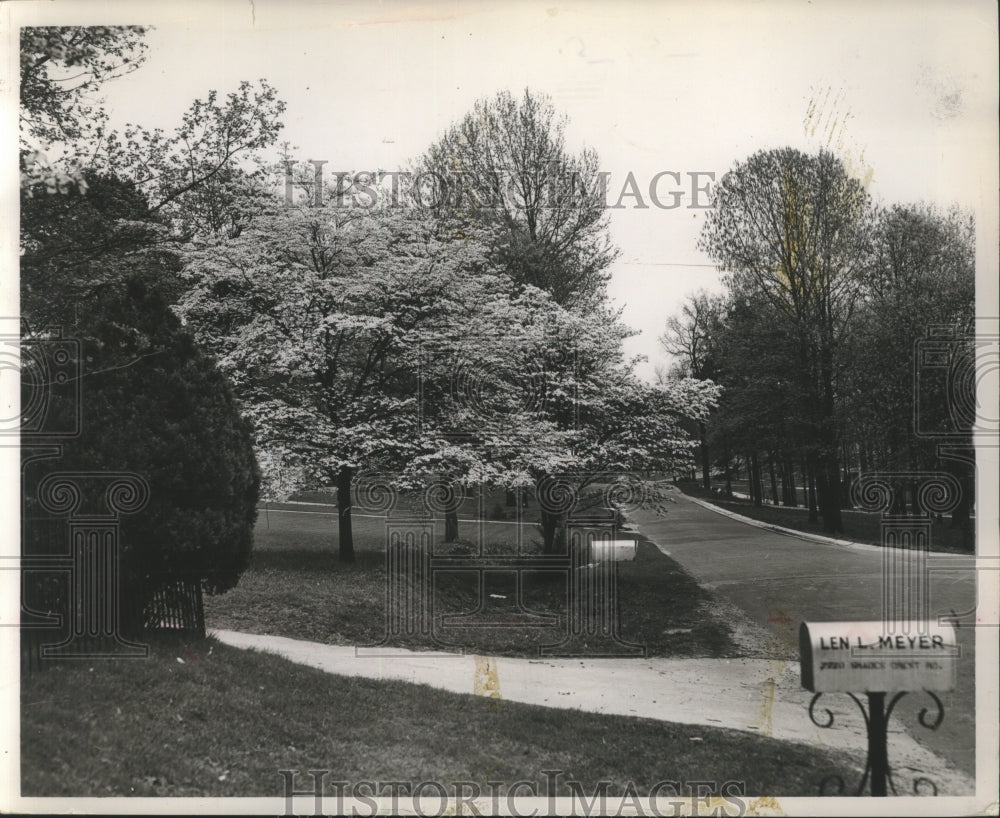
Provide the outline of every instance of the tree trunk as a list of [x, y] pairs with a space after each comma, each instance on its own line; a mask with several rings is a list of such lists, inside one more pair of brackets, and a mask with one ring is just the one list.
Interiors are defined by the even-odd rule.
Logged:
[[461, 494], [456, 489], [461, 488], [452, 483], [448, 489], [447, 499], [444, 505], [444, 518], [445, 522], [444, 543], [453, 543], [457, 541], [459, 537], [459, 523], [458, 514], [461, 503]]
[[816, 474], [817, 488], [817, 499], [820, 513], [822, 517], [824, 530], [829, 533], [843, 533], [839, 491], [839, 467], [836, 456], [827, 452], [820, 454], [817, 464]]
[[960, 496], [958, 504], [951, 513], [951, 528], [958, 528], [962, 531], [963, 537], [962, 546], [970, 550], [974, 549], [975, 540], [971, 517], [972, 501], [975, 486], [973, 475], [966, 473], [959, 476], [960, 490]]
[[891, 503], [889, 509], [889, 514], [893, 516], [903, 516], [907, 514], [905, 487], [899, 480], [891, 480], [892, 493], [891, 498]]
[[807, 487], [806, 485], [807, 503], [809, 512], [808, 521], [814, 524], [818, 522], [818, 515], [816, 491], [815, 462], [815, 453], [811, 451], [807, 455], [805, 469]]
[[843, 473], [840, 484], [840, 505], [841, 509], [851, 509], [850, 487], [853, 477], [851, 469], [852, 467], [849, 456], [849, 448], [847, 444], [843, 442], [841, 452]]
[[963, 445], [939, 448], [939, 456], [948, 462], [943, 464], [946, 471], [954, 476], [959, 484], [959, 496], [951, 515], [951, 527], [962, 530], [962, 548], [972, 551], [975, 549], [975, 535], [972, 517], [975, 507], [976, 465], [975, 451], [970, 442]]
[[544, 510], [540, 510], [540, 526], [542, 531], [543, 541], [543, 552], [547, 554], [553, 553], [554, 547], [556, 522], [556, 515], [550, 513]]
[[951, 528], [964, 528], [969, 526], [971, 522], [971, 495], [972, 481], [965, 476], [959, 477], [961, 492], [958, 503], [952, 511], [950, 525]]
[[784, 501], [786, 506], [794, 507], [798, 507], [794, 470], [794, 465], [792, 459], [786, 456], [784, 459], [782, 476], [785, 484], [785, 497]]
[[550, 512], [543, 509], [540, 512], [540, 521], [543, 537], [543, 553], [548, 554], [566, 553], [566, 516], [562, 513]]
[[517, 507], [517, 496], [516, 492], [510, 489], [506, 489], [505, 494], [505, 501], [506, 507]]
[[341, 562], [352, 564], [355, 560], [351, 515], [351, 486], [353, 475], [353, 469], [343, 465], [337, 474], [336, 490], [338, 513], [339, 558]]
[[775, 456], [772, 451], [769, 458], [769, 473], [771, 486], [771, 490], [773, 502], [776, 507], [779, 503], [777, 481], [775, 465]]
[[445, 537], [444, 541], [447, 543], [453, 543], [457, 541], [459, 537], [458, 512], [457, 506], [454, 510], [450, 509], [446, 509], [445, 514]]
[[703, 486], [706, 491], [711, 491], [710, 460], [709, 448], [707, 438], [707, 428], [704, 422], [699, 423], [700, 436], [701, 456], [702, 476]]
[[755, 506], [760, 507], [763, 503], [763, 490], [761, 469], [756, 452], [751, 455], [750, 464], [750, 473], [751, 495]]
[[820, 349], [819, 362], [821, 408], [818, 427], [817, 497], [824, 528], [829, 534], [842, 533], [843, 529], [841, 509], [839, 459], [840, 442], [836, 422], [833, 370], [833, 357], [832, 348], [828, 340]]
[[853, 508], [850, 489], [855, 477], [854, 472], [844, 472], [843, 478], [840, 484], [840, 506], [842, 510], [849, 510]]
[[731, 471], [730, 454], [728, 446], [728, 440], [724, 438], [725, 477], [725, 488], [727, 497], [732, 497], [732, 484]]

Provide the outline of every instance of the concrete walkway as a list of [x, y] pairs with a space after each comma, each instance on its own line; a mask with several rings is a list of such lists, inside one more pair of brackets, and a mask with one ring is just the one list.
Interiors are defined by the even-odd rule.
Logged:
[[[275, 653], [295, 662], [337, 674], [424, 684], [451, 691], [543, 706], [655, 719], [667, 722], [738, 729], [778, 739], [849, 751], [862, 765], [866, 751], [864, 723], [854, 704], [845, 696], [828, 696], [820, 703], [834, 712], [836, 719], [831, 729], [820, 729], [811, 723], [807, 710], [811, 694], [801, 689], [797, 663], [771, 659], [531, 659], [421, 653], [394, 648], [389, 653], [309, 642], [281, 637], [210, 629], [210, 634], [227, 645]], [[943, 795], [972, 794], [974, 783], [902, 732], [890, 728], [890, 762], [901, 788], [918, 776], [933, 778]]]

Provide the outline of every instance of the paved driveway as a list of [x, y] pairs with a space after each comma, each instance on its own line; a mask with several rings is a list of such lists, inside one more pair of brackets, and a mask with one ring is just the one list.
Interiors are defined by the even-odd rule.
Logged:
[[[883, 551], [875, 546], [851, 546], [815, 542], [749, 525], [701, 506], [678, 492], [665, 517], [642, 511], [631, 514], [642, 533], [721, 598], [745, 612], [751, 622], [765, 630], [768, 652], [776, 659], [798, 663], [798, 628], [800, 621], [877, 620], [882, 618]], [[890, 727], [902, 727], [919, 742], [970, 775], [975, 775], [975, 735], [974, 628], [959, 628], [960, 657], [957, 690], [940, 696], [945, 708], [945, 720], [934, 733], [918, 725], [919, 709], [933, 704], [924, 695], [907, 695], [895, 709]], [[975, 592], [973, 571], [930, 573], [928, 604], [930, 615], [969, 611], [974, 607]], [[847, 696], [828, 696], [829, 701], [843, 700], [840, 718], [861, 718]]]

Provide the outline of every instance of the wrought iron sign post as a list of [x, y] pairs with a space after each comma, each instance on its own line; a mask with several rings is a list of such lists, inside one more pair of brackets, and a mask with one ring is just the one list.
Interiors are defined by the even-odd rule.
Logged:
[[[944, 719], [944, 707], [934, 691], [950, 690], [955, 686], [958, 650], [954, 626], [899, 620], [894, 622], [843, 622], [801, 623], [799, 636], [802, 686], [814, 693], [808, 708], [810, 720], [820, 728], [831, 728], [835, 720], [832, 711], [824, 708], [825, 719], [821, 720], [815, 711], [824, 693], [845, 692], [858, 707], [865, 721], [867, 736], [867, 758], [863, 775], [855, 795], [862, 795], [868, 782], [872, 796], [898, 795], [888, 758], [887, 731], [894, 708], [908, 693], [921, 691], [930, 697], [937, 711], [929, 720], [926, 706], [918, 715], [920, 725], [934, 731]], [[826, 776], [820, 786], [821, 794], [843, 795], [846, 786], [841, 775]], [[937, 786], [924, 776], [913, 781], [913, 794], [919, 794], [922, 785], [928, 786], [937, 794]], [[825, 792], [831, 781], [838, 785], [835, 793]], [[867, 695], [867, 710], [859, 695]]]

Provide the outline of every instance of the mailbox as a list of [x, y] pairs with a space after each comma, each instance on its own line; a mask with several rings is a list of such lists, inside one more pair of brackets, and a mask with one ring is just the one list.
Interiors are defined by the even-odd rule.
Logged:
[[812, 692], [851, 692], [946, 691], [955, 687], [958, 649], [954, 625], [918, 621], [874, 622], [856, 621], [852, 622], [804, 622], [800, 625], [799, 638], [802, 686]]
[[603, 540], [595, 539], [591, 545], [590, 559], [593, 563], [628, 561], [634, 560], [637, 546], [635, 540]]

